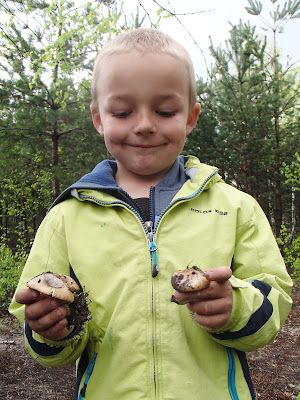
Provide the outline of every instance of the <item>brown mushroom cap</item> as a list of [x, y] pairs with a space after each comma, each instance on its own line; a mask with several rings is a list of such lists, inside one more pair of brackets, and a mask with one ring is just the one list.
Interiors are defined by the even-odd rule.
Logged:
[[74, 300], [74, 296], [73, 292], [79, 291], [79, 288], [75, 281], [71, 278], [64, 275], [58, 274], [54, 274], [50, 272], [45, 272], [33, 278], [27, 282], [27, 286], [32, 289], [36, 290], [40, 292], [61, 300], [68, 303], [72, 303]]
[[189, 292], [202, 290], [209, 286], [209, 282], [206, 278], [204, 273], [199, 267], [194, 266], [190, 268], [188, 267], [184, 270], [179, 270], [174, 273], [171, 278], [171, 283], [174, 289], [180, 292]]
[[71, 292], [75, 292], [79, 291], [80, 288], [79, 287], [75, 281], [75, 280], [68, 276], [60, 274], [53, 273], [54, 276], [66, 283], [66, 284]]

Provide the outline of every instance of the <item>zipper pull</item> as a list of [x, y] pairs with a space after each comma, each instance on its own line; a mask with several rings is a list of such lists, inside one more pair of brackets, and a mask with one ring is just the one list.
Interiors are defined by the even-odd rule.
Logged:
[[157, 263], [157, 253], [156, 255], [157, 246], [154, 240], [153, 226], [153, 222], [151, 221], [146, 221], [145, 224], [147, 231], [147, 235], [149, 244], [149, 248], [151, 256], [152, 262], [152, 277], [154, 278], [158, 275], [159, 269]]

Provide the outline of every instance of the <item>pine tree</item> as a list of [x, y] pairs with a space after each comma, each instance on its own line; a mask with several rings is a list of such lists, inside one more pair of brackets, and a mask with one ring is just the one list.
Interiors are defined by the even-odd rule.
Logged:
[[[272, 99], [273, 121], [274, 127], [273, 129], [275, 145], [274, 152], [274, 163], [276, 180], [275, 181], [275, 210], [274, 214], [275, 224], [275, 234], [279, 235], [283, 220], [282, 191], [282, 181], [280, 173], [282, 167], [283, 157], [281, 149], [282, 135], [280, 126], [281, 120], [285, 113], [286, 107], [290, 100], [282, 101], [282, 90], [285, 85], [284, 78], [288, 70], [283, 70], [279, 62], [279, 54], [277, 50], [277, 35], [284, 32], [284, 27], [291, 19], [300, 18], [300, 0], [287, 0], [281, 8], [279, 4], [276, 7], [277, 0], [270, 0], [272, 7], [270, 14], [271, 20], [260, 17], [266, 30], [270, 30], [273, 35], [273, 53], [270, 60], [272, 71], [270, 74], [270, 90], [272, 94]], [[261, 2], [257, 0], [248, 0], [249, 7], [245, 7], [249, 14], [257, 16], [262, 16], [263, 6]]]
[[104, 144], [92, 125], [89, 106], [90, 100], [90, 77], [95, 57], [101, 47], [111, 36], [119, 33], [118, 22], [120, 14], [112, 1], [88, 3], [78, 8], [73, 1], [64, 0], [54, 1], [35, 0], [9, 1], [0, 1], [1, 10], [0, 35], [0, 155], [0, 173], [1, 194], [0, 203], [0, 236], [12, 246], [29, 244], [39, 224], [51, 202], [50, 192], [55, 197], [59, 194], [60, 189], [68, 186], [107, 155]]
[[[107, 0], [107, 6], [102, 2], [88, 3], [80, 8], [76, 7], [73, 1], [64, 0], [47, 2], [43, 0], [29, 0], [21, 2], [9, 1], [1, 1], [2, 8], [5, 12], [1, 26], [1, 68], [3, 76], [1, 80], [2, 94], [1, 98], [2, 106], [6, 105], [5, 119], [1, 122], [1, 137], [12, 139], [12, 132], [18, 142], [28, 149], [27, 155], [32, 158], [38, 150], [44, 152], [45, 160], [52, 169], [52, 189], [54, 198], [60, 193], [59, 177], [64, 177], [59, 162], [60, 154], [64, 151], [63, 162], [71, 168], [63, 148], [67, 137], [72, 137], [73, 147], [79, 144], [84, 144], [80, 140], [81, 134], [85, 140], [94, 140], [88, 138], [84, 129], [88, 128], [86, 122], [89, 111], [89, 81], [95, 56], [102, 45], [111, 35], [118, 33], [117, 22], [120, 15]], [[92, 133], [92, 126], [90, 122], [88, 129]]]
[[[279, 144], [279, 150], [282, 158], [288, 159], [292, 156], [291, 149], [297, 146], [297, 137], [293, 130], [294, 123], [291, 114], [297, 96], [298, 90], [294, 75], [288, 71], [284, 71], [278, 62], [278, 71], [281, 71], [281, 82], [280, 89], [277, 94], [278, 98], [274, 100], [274, 82], [270, 73], [272, 65], [266, 55], [266, 39], [260, 39], [254, 27], [241, 22], [236, 26], [232, 26], [230, 37], [225, 44], [225, 48], [221, 47], [215, 48], [211, 42], [211, 53], [216, 61], [211, 73], [211, 80], [207, 83], [199, 82], [198, 92], [202, 106], [198, 125], [195, 133], [189, 138], [187, 151], [194, 151], [190, 148], [196, 148], [202, 161], [214, 164], [220, 168], [225, 179], [239, 188], [253, 195], [260, 202], [273, 226], [274, 230], [278, 235], [277, 184], [279, 178], [283, 182], [283, 175], [278, 173], [276, 162], [276, 141], [274, 135], [274, 101], [281, 105], [281, 120], [285, 119], [285, 128]], [[287, 198], [286, 187], [281, 187], [281, 198]]]

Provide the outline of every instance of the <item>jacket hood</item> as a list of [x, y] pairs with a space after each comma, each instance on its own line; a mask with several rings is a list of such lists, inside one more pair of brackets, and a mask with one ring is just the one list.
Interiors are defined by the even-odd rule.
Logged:
[[[200, 163], [200, 162], [195, 156], [179, 156], [175, 161], [173, 167], [165, 177], [157, 184], [160, 188], [172, 186], [176, 181], [176, 186], [180, 187], [188, 180], [190, 180], [192, 185], [196, 187], [202, 184], [209, 176], [213, 175], [211, 179], [205, 184], [204, 190], [208, 189], [217, 182], [222, 179], [215, 167]], [[89, 173], [83, 176], [76, 182], [61, 193], [52, 204], [50, 208], [70, 197], [73, 189], [104, 190], [108, 190], [117, 191], [122, 190], [115, 181], [114, 177], [117, 170], [117, 165], [116, 161], [110, 160], [103, 160]]]
[[218, 171], [219, 171], [217, 167], [206, 164], [200, 162], [197, 157], [193, 156], [185, 156], [185, 173], [189, 178], [191, 183], [197, 186], [201, 186], [206, 181], [205, 185], [203, 190], [207, 190], [211, 188], [216, 182], [222, 181], [222, 177], [219, 175]]

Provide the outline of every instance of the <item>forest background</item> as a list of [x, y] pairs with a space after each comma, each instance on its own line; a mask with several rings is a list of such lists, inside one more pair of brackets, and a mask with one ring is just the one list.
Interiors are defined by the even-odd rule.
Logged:
[[[80, 3], [69, 0], [0, 0], [0, 188], [0, 309], [6, 310], [27, 256], [37, 229], [52, 201], [67, 187], [105, 158], [110, 158], [103, 141], [92, 125], [90, 114], [90, 82], [94, 59], [104, 43], [125, 30], [141, 27], [157, 28], [163, 18], [178, 18], [177, 14], [153, 1], [157, 7], [156, 20], [151, 17], [140, 1], [135, 15], [125, 15], [123, 4], [117, 0], [102, 0]], [[195, 154], [203, 162], [217, 166], [225, 181], [250, 194], [256, 198], [266, 213], [287, 264], [289, 271], [297, 282], [300, 276], [299, 198], [300, 184], [299, 64], [283, 59], [277, 47], [278, 34], [284, 35], [284, 28], [293, 18], [300, 18], [300, 1], [248, 0], [246, 8], [249, 14], [257, 16], [259, 25], [273, 34], [271, 44], [261, 28], [242, 21], [232, 26], [225, 44], [217, 46], [211, 41], [210, 52], [214, 62], [207, 70], [207, 79], [198, 78], [198, 95], [202, 108], [197, 126], [187, 141], [183, 154]], [[259, 21], [265, 2], [273, 3], [268, 20]]]

